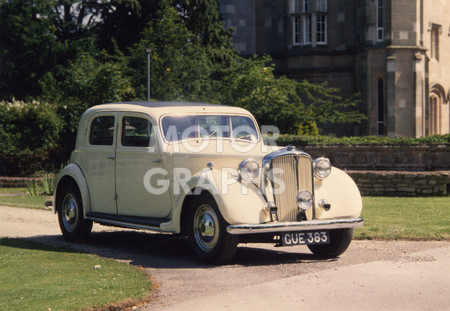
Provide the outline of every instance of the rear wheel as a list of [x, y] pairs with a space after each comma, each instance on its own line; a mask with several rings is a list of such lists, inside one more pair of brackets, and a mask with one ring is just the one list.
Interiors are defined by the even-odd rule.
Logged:
[[330, 230], [329, 235], [330, 233], [330, 243], [326, 244], [308, 245], [309, 249], [316, 255], [322, 257], [331, 258], [336, 257], [340, 255], [346, 251], [350, 244], [353, 236], [353, 228], [349, 229], [344, 229]]
[[60, 193], [57, 207], [59, 224], [62, 233], [65, 240], [72, 242], [81, 242], [85, 240], [91, 232], [93, 224], [92, 220], [86, 220], [83, 215], [83, 207], [80, 193], [78, 187], [72, 184], [64, 185]]
[[238, 242], [238, 236], [229, 234], [226, 230], [227, 224], [220, 213], [216, 203], [212, 198], [206, 195], [202, 195], [194, 199], [191, 204], [188, 232], [189, 240], [195, 252], [200, 259], [207, 263], [211, 263], [222, 264], [228, 262], [234, 256]]

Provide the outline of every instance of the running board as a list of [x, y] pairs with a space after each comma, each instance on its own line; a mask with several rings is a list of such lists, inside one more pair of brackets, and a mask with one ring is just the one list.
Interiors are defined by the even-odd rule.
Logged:
[[170, 219], [164, 218], [157, 218], [143, 217], [129, 216], [115, 215], [100, 213], [91, 212], [86, 214], [86, 218], [91, 220], [102, 224], [128, 228], [135, 229], [151, 230], [162, 231], [160, 227], [161, 224], [170, 221]]

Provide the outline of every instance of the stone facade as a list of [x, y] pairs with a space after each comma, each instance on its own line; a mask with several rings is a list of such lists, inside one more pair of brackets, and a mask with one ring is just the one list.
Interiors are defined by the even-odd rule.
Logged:
[[336, 134], [357, 135], [377, 135], [419, 137], [435, 134], [445, 134], [450, 132], [450, 76], [448, 72], [450, 67], [450, 19], [450, 2], [439, 0], [276, 0], [219, 0], [227, 26], [235, 28], [234, 46], [244, 55], [270, 54], [275, 61], [277, 73], [300, 80], [304, 79], [318, 83], [327, 82], [329, 86], [339, 88], [344, 97], [360, 91], [362, 98], [361, 111], [367, 114], [368, 120], [362, 125], [349, 128], [341, 127], [335, 129]]

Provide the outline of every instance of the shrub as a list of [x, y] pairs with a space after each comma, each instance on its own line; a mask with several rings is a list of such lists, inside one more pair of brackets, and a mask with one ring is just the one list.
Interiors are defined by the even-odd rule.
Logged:
[[24, 176], [45, 169], [47, 165], [51, 165], [50, 153], [56, 148], [62, 126], [61, 121], [56, 112], [56, 107], [47, 103], [36, 101], [27, 102], [13, 100], [12, 102], [0, 101], [0, 175], [9, 175]]
[[331, 136], [305, 136], [297, 135], [281, 134], [276, 143], [280, 146], [294, 145], [298, 147], [312, 145], [368, 145], [372, 146], [383, 145], [415, 145], [446, 144], [450, 144], [450, 134], [428, 136], [420, 138], [392, 137], [365, 136], [351, 137], [341, 137], [339, 138]]

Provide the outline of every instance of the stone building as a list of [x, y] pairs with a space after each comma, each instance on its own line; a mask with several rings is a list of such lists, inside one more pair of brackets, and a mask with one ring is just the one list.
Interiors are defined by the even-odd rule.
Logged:
[[343, 97], [360, 91], [362, 98], [361, 111], [368, 115], [365, 124], [347, 130], [347, 135], [377, 135], [413, 137], [449, 133], [450, 99], [450, 1], [444, 0], [238, 0], [218, 0], [227, 26], [235, 28], [234, 39], [235, 48], [243, 55], [270, 54], [276, 65], [276, 73], [300, 80], [306, 79], [318, 83], [327, 81], [329, 86], [340, 88]]

